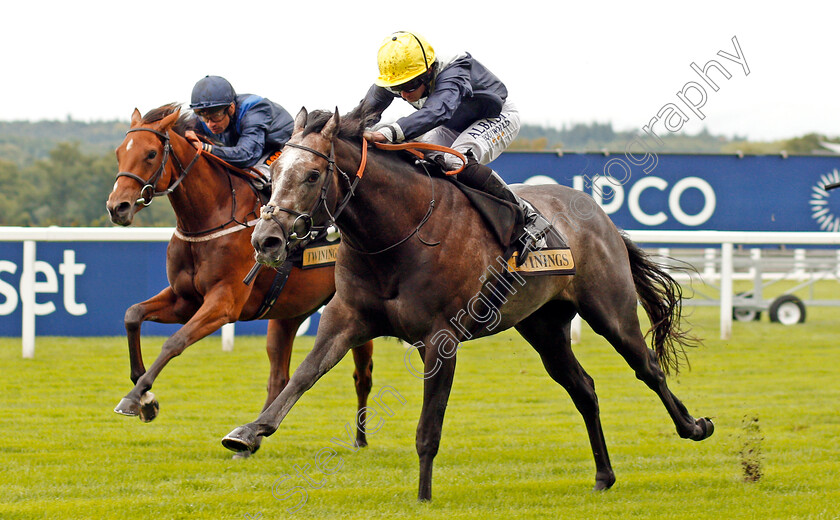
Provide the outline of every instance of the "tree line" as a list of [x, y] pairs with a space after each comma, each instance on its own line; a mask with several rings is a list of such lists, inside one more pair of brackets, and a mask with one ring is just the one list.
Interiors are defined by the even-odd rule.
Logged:
[[[15, 122], [0, 122], [0, 226], [111, 226], [105, 205], [118, 169], [114, 150], [124, 138], [129, 123], [117, 121], [85, 123], [69, 119], [65, 121]], [[510, 150], [616, 151], [621, 153], [634, 136], [633, 132], [615, 131], [610, 123], [575, 124], [558, 129], [525, 124]], [[696, 135], [675, 134], [663, 136], [664, 144], [656, 153], [723, 153], [772, 154], [785, 151], [791, 154], [807, 154], [821, 149], [820, 142], [830, 140], [815, 134], [770, 143], [750, 142], [744, 138], [716, 136], [704, 130]], [[167, 201], [161, 200], [137, 214], [136, 226], [175, 226], [174, 215]]]
[[[79, 142], [60, 142], [42, 159], [37, 159], [22, 167], [11, 161], [0, 158], [0, 226], [111, 226], [104, 204], [112, 188], [117, 170], [117, 162], [114, 154], [83, 153]], [[171, 208], [166, 202], [151, 205], [139, 214], [135, 221], [137, 226], [174, 226], [175, 220]]]

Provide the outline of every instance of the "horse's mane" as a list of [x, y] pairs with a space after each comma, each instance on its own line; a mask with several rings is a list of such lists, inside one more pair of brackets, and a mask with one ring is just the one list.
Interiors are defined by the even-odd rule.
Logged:
[[[364, 130], [375, 123], [379, 120], [380, 114], [375, 111], [366, 103], [362, 102], [355, 108], [345, 115], [341, 116], [338, 137], [343, 139], [350, 140], [356, 139], [361, 137]], [[315, 110], [309, 114], [304, 130], [303, 136], [313, 132], [320, 132], [324, 126], [334, 113], [330, 111], [320, 110]]]
[[[358, 144], [364, 131], [372, 126], [380, 120], [381, 113], [373, 109], [363, 101], [356, 107], [348, 113], [340, 117], [339, 131], [337, 137], [346, 141]], [[314, 110], [309, 113], [303, 132], [303, 136], [316, 132], [322, 131], [325, 125], [334, 114], [334, 111], [322, 110]], [[399, 162], [416, 169], [415, 156], [408, 154], [383, 152], [371, 147], [370, 152], [378, 155], [382, 160]]]
[[[182, 108], [182, 104], [173, 102], [151, 110], [142, 117], [142, 124], [148, 124], [153, 123], [161, 120], [177, 110]], [[173, 125], [172, 130], [183, 136], [185, 131], [190, 130], [195, 130], [197, 126], [198, 121], [193, 112], [188, 110], [182, 112], [175, 124]]]

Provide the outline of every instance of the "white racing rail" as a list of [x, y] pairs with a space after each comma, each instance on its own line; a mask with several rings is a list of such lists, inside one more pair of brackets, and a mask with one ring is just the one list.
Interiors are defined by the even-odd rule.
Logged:
[[[732, 333], [733, 307], [733, 253], [735, 244], [748, 245], [840, 246], [840, 233], [819, 232], [748, 232], [708, 231], [665, 231], [632, 230], [626, 231], [632, 240], [644, 246], [650, 244], [689, 245], [719, 245], [721, 262], [720, 275], [720, 339], [729, 339]], [[23, 242], [23, 263], [21, 275], [20, 293], [22, 317], [21, 337], [23, 357], [33, 357], [35, 345], [35, 267], [37, 242], [95, 242], [170, 241], [174, 228], [76, 228], [56, 227], [40, 228], [18, 227], [0, 227], [0, 242]], [[222, 326], [222, 336], [223, 350], [233, 349], [233, 324]], [[573, 337], [580, 337], [580, 320], [576, 318], [573, 330]]]
[[[23, 243], [23, 262], [21, 274], [20, 293], [22, 320], [21, 336], [22, 342], [22, 354], [24, 358], [33, 358], [35, 347], [35, 276], [36, 242], [150, 242], [154, 241], [167, 242], [171, 239], [175, 228], [79, 228], [57, 227], [38, 228], [26, 227], [0, 227], [0, 241]], [[222, 350], [233, 351], [234, 339], [234, 323], [222, 325]]]

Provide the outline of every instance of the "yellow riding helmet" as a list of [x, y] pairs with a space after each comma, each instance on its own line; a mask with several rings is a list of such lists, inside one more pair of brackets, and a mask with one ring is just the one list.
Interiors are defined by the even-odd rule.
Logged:
[[380, 73], [379, 77], [375, 80], [375, 84], [382, 87], [392, 87], [403, 84], [415, 78], [428, 71], [435, 59], [434, 49], [423, 37], [416, 33], [398, 31], [386, 38], [383, 42], [378, 52], [378, 65]]

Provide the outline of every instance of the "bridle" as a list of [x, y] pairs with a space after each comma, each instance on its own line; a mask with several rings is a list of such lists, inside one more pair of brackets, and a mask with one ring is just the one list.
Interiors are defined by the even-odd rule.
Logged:
[[[287, 254], [295, 247], [311, 236], [313, 230], [320, 231], [333, 225], [354, 195], [356, 186], [361, 179], [366, 166], [368, 142], [362, 138], [362, 154], [359, 168], [352, 183], [347, 174], [336, 165], [335, 160], [334, 142], [332, 143], [329, 156], [311, 148], [287, 142], [285, 146], [305, 150], [326, 160], [328, 164], [327, 174], [318, 199], [307, 214], [269, 204], [262, 207], [260, 216], [264, 220], [272, 220], [280, 229], [285, 239]], [[350, 244], [345, 238], [344, 242], [347, 247], [360, 254], [375, 255], [388, 251], [404, 243], [416, 234], [423, 244], [436, 247], [440, 242], [428, 242], [419, 236], [420, 229], [430, 218], [435, 206], [434, 185], [429, 172], [424, 163], [423, 167], [431, 183], [432, 196], [426, 213], [417, 226], [404, 238], [384, 248], [372, 252], [363, 250]], [[334, 168], [342, 175], [349, 186], [349, 190], [337, 207], [334, 214], [330, 214], [327, 202], [327, 192]], [[423, 157], [415, 151], [420, 149], [444, 151], [456, 154], [466, 165], [466, 159], [460, 153], [445, 147], [424, 143], [412, 143], [400, 145], [384, 145], [380, 143], [374, 143], [378, 148], [392, 150], [415, 150], [414, 154]], [[322, 226], [313, 226], [312, 214], [322, 205], [329, 218]], [[296, 217], [291, 227], [291, 232], [287, 233], [285, 228], [277, 217], [282, 212], [288, 213]], [[462, 170], [462, 167], [448, 174], [456, 174]], [[297, 228], [299, 222], [304, 226], [299, 232]]]
[[[287, 252], [305, 240], [319, 234], [333, 224], [343, 211], [355, 193], [356, 188], [363, 175], [367, 160], [367, 143], [363, 138], [362, 156], [359, 167], [353, 180], [336, 164], [334, 146], [332, 142], [329, 156], [315, 149], [305, 146], [287, 142], [284, 146], [303, 150], [322, 158], [327, 161], [327, 168], [325, 178], [318, 198], [308, 212], [303, 213], [290, 209], [268, 204], [262, 207], [260, 211], [260, 217], [264, 220], [272, 220], [280, 229], [285, 239]], [[341, 202], [337, 206], [334, 214], [330, 213], [327, 195], [334, 171], [338, 171], [348, 185], [348, 190]], [[317, 226], [313, 224], [313, 214], [322, 206], [329, 217], [323, 225]], [[279, 213], [287, 213], [296, 217], [288, 233], [278, 218]]]
[[[167, 195], [173, 192], [186, 176], [199, 157], [200, 152], [197, 152], [185, 169], [176, 156], [171, 153], [171, 147], [169, 135], [150, 128], [139, 127], [127, 130], [126, 135], [133, 132], [144, 131], [153, 133], [161, 139], [163, 143], [163, 157], [160, 165], [156, 172], [147, 180], [145, 180], [132, 172], [119, 172], [115, 178], [127, 177], [136, 181], [142, 186], [139, 199], [134, 204], [143, 204], [143, 206], [149, 206], [155, 197]], [[176, 180], [164, 191], [156, 191], [156, 186], [162, 175], [167, 165], [170, 155], [177, 164], [177, 167], [180, 174]]]
[[[144, 131], [152, 133], [159, 137], [163, 143], [163, 156], [160, 166], [147, 181], [132, 172], [119, 172], [115, 178], [127, 177], [138, 182], [141, 186], [140, 198], [134, 203], [149, 206], [154, 198], [171, 194], [180, 184], [189, 173], [203, 152], [197, 151], [185, 168], [178, 158], [172, 151], [169, 134], [149, 128], [140, 127], [127, 130], [126, 135], [132, 132]], [[236, 217], [237, 209], [237, 193], [232, 184], [230, 174], [227, 177], [231, 194], [231, 216], [228, 221], [214, 227], [197, 231], [187, 231], [176, 227], [174, 235], [180, 239], [189, 242], [202, 242], [223, 236], [227, 234], [251, 227], [259, 220], [248, 220], [247, 216], [255, 213], [256, 206], [241, 220]], [[167, 166], [170, 155], [174, 161], [179, 175], [164, 191], [156, 191], [156, 186]], [[212, 157], [233, 173], [248, 180], [247, 172], [236, 168], [210, 154], [205, 157]], [[238, 227], [225, 229], [230, 223], [237, 223]], [[260, 201], [259, 195], [255, 190], [256, 204]], [[251, 185], [252, 190], [256, 189]]]

